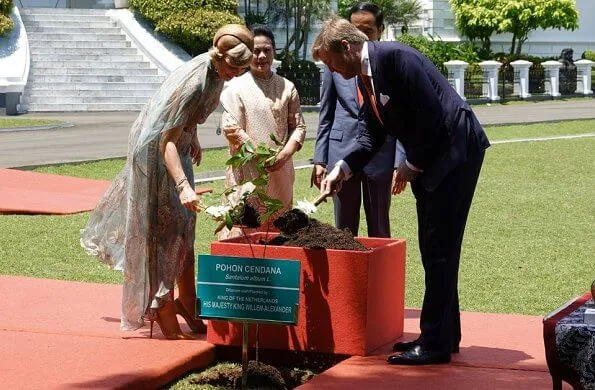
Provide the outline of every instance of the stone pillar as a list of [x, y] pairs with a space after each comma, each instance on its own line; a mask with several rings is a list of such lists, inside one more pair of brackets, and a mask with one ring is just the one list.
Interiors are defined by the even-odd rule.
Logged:
[[591, 70], [595, 62], [586, 59], [582, 59], [573, 63], [577, 66], [577, 88], [576, 93], [587, 95], [593, 94], [593, 90], [591, 89], [592, 83], [592, 77]]
[[271, 67], [272, 72], [276, 74], [277, 72], [278, 67], [281, 65], [281, 61], [275, 59], [272, 64]]
[[19, 92], [10, 92], [5, 94], [6, 111], [6, 115], [17, 115], [18, 113], [18, 107], [20, 100], [21, 93]]
[[500, 97], [498, 94], [498, 84], [499, 70], [502, 64], [497, 61], [490, 60], [478, 63], [482, 70], [484, 79], [483, 84], [483, 96], [492, 101], [499, 101]]
[[559, 70], [564, 65], [560, 62], [551, 60], [552, 61], [546, 61], [541, 64], [545, 70], [545, 93], [555, 98], [561, 96], [561, 94], [559, 91]]
[[319, 69], [320, 73], [320, 84], [319, 101], [318, 105], [320, 105], [321, 97], [322, 97], [323, 79], [323, 74], [326, 68], [326, 65], [321, 61], [316, 61], [315, 63]]
[[510, 63], [512, 64], [514, 71], [514, 81], [513, 94], [518, 95], [522, 99], [528, 98], [531, 96], [529, 92], [529, 69], [533, 63], [525, 60], [518, 60]]
[[452, 60], [444, 63], [448, 70], [448, 81], [454, 88], [462, 99], [466, 100], [464, 93], [465, 71], [469, 64], [466, 62], [458, 60]]

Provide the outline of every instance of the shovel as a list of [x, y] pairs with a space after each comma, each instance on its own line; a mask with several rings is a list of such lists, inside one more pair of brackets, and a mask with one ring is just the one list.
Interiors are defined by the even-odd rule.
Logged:
[[273, 222], [273, 225], [286, 235], [290, 235], [295, 233], [299, 230], [309, 225], [310, 221], [308, 215], [316, 211], [316, 207], [326, 199], [331, 194], [321, 194], [313, 203], [305, 202], [298, 202], [298, 206], [288, 211], [282, 215]]

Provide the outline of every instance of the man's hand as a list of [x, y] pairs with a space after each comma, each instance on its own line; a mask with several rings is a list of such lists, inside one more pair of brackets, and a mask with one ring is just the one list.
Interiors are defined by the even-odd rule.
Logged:
[[202, 158], [202, 151], [198, 138], [195, 137], [192, 141], [190, 147], [190, 155], [194, 164], [197, 166], [199, 166], [201, 162]]
[[326, 176], [328, 172], [325, 166], [319, 164], [315, 164], [312, 171], [310, 187], [315, 186], [319, 189], [320, 189], [321, 183], [322, 181]]
[[409, 182], [414, 181], [420, 173], [420, 172], [411, 169], [406, 163], [406, 161], [403, 161], [399, 166], [395, 172], [394, 180], [398, 181], [402, 181]]
[[339, 166], [335, 166], [331, 171], [321, 182], [320, 188], [321, 194], [324, 194], [328, 196], [339, 192], [342, 186], [342, 182], [344, 181], [345, 176], [343, 172]]
[[391, 191], [392, 195], [397, 195], [404, 191], [405, 190], [407, 185], [407, 181], [401, 180], [401, 178], [398, 173], [398, 169], [395, 169], [393, 173], [392, 184], [392, 186]]

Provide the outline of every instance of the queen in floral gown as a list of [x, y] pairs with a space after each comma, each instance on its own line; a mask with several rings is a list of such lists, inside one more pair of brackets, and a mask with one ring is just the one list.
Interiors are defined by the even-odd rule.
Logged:
[[[160, 88], [142, 110], [131, 129], [126, 163], [92, 214], [87, 225], [81, 232], [81, 245], [89, 253], [97, 256], [111, 267], [124, 272], [121, 324], [121, 330], [133, 330], [141, 327], [147, 317], [151, 322], [151, 336], [153, 320], [157, 321], [165, 337], [171, 339], [182, 339], [191, 337], [181, 331], [175, 314], [181, 314], [194, 332], [204, 332], [205, 328], [202, 322], [194, 319], [195, 296], [194, 281], [194, 249], [196, 210], [192, 162], [200, 164], [201, 151], [197, 136], [197, 124], [202, 124], [218, 105], [224, 82], [240, 74], [249, 64], [252, 58], [253, 40], [251, 32], [242, 25], [226, 25], [216, 32], [211, 50], [194, 58], [171, 73]], [[179, 299], [173, 300], [173, 293], [176, 282], [179, 289]]]

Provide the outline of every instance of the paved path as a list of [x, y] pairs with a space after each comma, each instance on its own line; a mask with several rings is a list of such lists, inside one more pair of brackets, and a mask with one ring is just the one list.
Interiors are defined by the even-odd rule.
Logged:
[[[2, 148], [0, 155], [0, 167], [16, 167], [91, 160], [125, 156], [126, 151], [128, 132], [138, 113], [134, 112], [109, 112], [107, 113], [37, 113], [25, 114], [26, 118], [39, 118], [58, 119], [73, 123], [73, 127], [47, 130], [0, 132], [0, 144]], [[474, 109], [483, 125], [538, 122], [547, 121], [595, 118], [595, 98], [582, 100], [535, 102], [506, 105], [478, 106]], [[206, 148], [226, 146], [223, 136], [215, 134], [220, 114], [216, 112], [198, 129], [202, 145]], [[315, 112], [304, 113], [308, 130], [307, 136], [311, 138], [315, 137], [319, 115]]]

